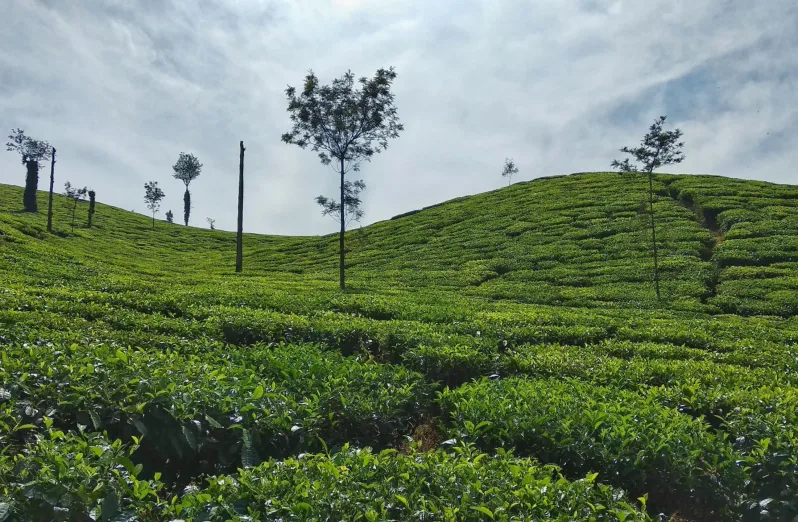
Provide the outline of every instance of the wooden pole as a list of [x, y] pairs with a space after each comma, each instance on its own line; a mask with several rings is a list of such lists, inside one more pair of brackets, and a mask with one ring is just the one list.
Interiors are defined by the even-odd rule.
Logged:
[[48, 213], [47, 231], [52, 234], [53, 203], [54, 177], [54, 166], [56, 162], [56, 148], [54, 146], [52, 149], [51, 168], [50, 185], [49, 190]]
[[239, 184], [238, 205], [237, 239], [236, 252], [236, 272], [238, 273], [242, 272], [243, 264], [243, 211], [244, 189], [244, 156], [245, 148], [242, 140], [240, 142]]

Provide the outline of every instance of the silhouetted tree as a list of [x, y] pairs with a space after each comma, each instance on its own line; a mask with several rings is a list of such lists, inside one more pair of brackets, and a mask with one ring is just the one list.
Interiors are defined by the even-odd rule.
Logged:
[[8, 137], [10, 141], [6, 145], [8, 151], [13, 151], [18, 152], [21, 156], [22, 164], [26, 166], [26, 181], [23, 196], [23, 203], [25, 212], [37, 212], [38, 171], [41, 165], [51, 153], [51, 146], [45, 141], [36, 140], [26, 135], [22, 129], [12, 129], [11, 133]]
[[508, 178], [508, 186], [512, 185], [511, 184], [512, 176], [518, 173], [519, 171], [513, 160], [508, 158], [505, 161], [504, 167], [502, 172], [502, 176]]
[[95, 212], [96, 192], [93, 190], [89, 190], [88, 193], [89, 199], [88, 222], [88, 228], [92, 227], [93, 216]]
[[159, 211], [161, 201], [165, 196], [164, 192], [158, 187], [158, 182], [152, 181], [145, 184], [145, 195], [144, 200], [148, 207], [152, 213], [152, 228], [155, 229], [155, 214]]
[[312, 151], [317, 152], [322, 164], [332, 166], [340, 177], [340, 192], [339, 277], [341, 290], [345, 288], [345, 256], [344, 237], [346, 228], [347, 198], [346, 172], [359, 171], [362, 160], [370, 161], [371, 157], [387, 148], [389, 139], [397, 138], [403, 127], [398, 118], [391, 86], [397, 74], [392, 67], [388, 69], [379, 69], [373, 79], [363, 77], [359, 79], [360, 88], [355, 90], [355, 77], [351, 71], [332, 81], [331, 85], [321, 86], [312, 70], [307, 74], [301, 93], [289, 85], [285, 91], [288, 99], [288, 110], [293, 126], [291, 131], [282, 135], [282, 141], [304, 148], [310, 146]]
[[49, 233], [52, 233], [53, 203], [54, 181], [54, 166], [56, 162], [56, 149], [53, 147], [51, 147], [51, 170], [49, 190], [48, 205], [48, 216], [47, 229]]
[[623, 161], [613, 160], [610, 166], [622, 172], [644, 172], [648, 174], [649, 186], [649, 198], [650, 220], [652, 235], [652, 248], [654, 264], [654, 279], [657, 299], [660, 299], [660, 291], [655, 219], [654, 211], [653, 174], [654, 169], [671, 164], [677, 164], [683, 161], [685, 156], [681, 149], [685, 144], [679, 140], [683, 134], [679, 128], [672, 131], [664, 131], [663, 127], [666, 121], [666, 116], [660, 116], [651, 126], [648, 133], [644, 135], [640, 145], [634, 148], [624, 147], [619, 151], [633, 156], [635, 160], [642, 164], [642, 170], [639, 170], [637, 165], [631, 163], [628, 158]]
[[[362, 202], [359, 197], [360, 192], [365, 189], [365, 183], [361, 180], [351, 181], [347, 180], [344, 184], [344, 192], [345, 212], [343, 213], [347, 226], [352, 220], [359, 221], [365, 215], [360, 206]], [[339, 202], [322, 196], [317, 196], [316, 201], [322, 208], [322, 216], [330, 215], [339, 223], [342, 215], [342, 208]]]
[[65, 184], [65, 189], [64, 193], [66, 196], [74, 201], [72, 215], [71, 230], [74, 231], [74, 226], [76, 207], [80, 201], [84, 201], [88, 191], [88, 188], [84, 186], [83, 188], [72, 187], [71, 183], [68, 180]]
[[184, 221], [186, 226], [188, 225], [191, 205], [189, 187], [190, 183], [200, 175], [202, 167], [203, 166], [194, 155], [181, 152], [177, 161], [173, 167], [174, 173], [174, 178], [178, 179], [184, 182], [186, 189], [184, 195]]
[[245, 148], [242, 141], [240, 141], [239, 183], [238, 206], [237, 232], [236, 251], [236, 272], [241, 273], [243, 266], [243, 212], [244, 190], [244, 158]]
[[172, 223], [173, 223], [173, 214], [171, 210], [168, 210], [165, 215], [167, 222]]
[[211, 230], [215, 230], [215, 219], [209, 218], [211, 217], [206, 217], [206, 221], [207, 221]]

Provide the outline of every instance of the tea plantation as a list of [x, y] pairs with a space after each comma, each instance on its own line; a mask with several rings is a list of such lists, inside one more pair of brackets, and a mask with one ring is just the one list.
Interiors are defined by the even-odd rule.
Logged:
[[[0, 521], [87, 520], [331, 520], [523, 521], [552, 520], [798, 520], [798, 187], [709, 176], [655, 175], [656, 213], [661, 260], [662, 300], [654, 296], [647, 209], [648, 178], [637, 174], [588, 173], [544, 178], [430, 207], [347, 233], [347, 292], [337, 290], [337, 237], [285, 237], [244, 234], [244, 273], [234, 273], [235, 234], [157, 222], [154, 231], [149, 217], [98, 204], [92, 229], [85, 228], [86, 207], [77, 207], [79, 225], [71, 232], [71, 201], [55, 197], [55, 233], [46, 233], [47, 215], [22, 213], [22, 188], [0, 184]], [[39, 209], [47, 209], [47, 193], [39, 192]]]

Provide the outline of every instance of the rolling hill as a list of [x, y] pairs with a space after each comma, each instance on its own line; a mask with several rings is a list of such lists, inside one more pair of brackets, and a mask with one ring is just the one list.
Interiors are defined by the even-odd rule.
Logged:
[[[798, 507], [798, 187], [712, 176], [655, 175], [655, 199], [663, 299], [654, 297], [647, 204], [648, 180], [637, 174], [583, 173], [543, 178], [430, 207], [347, 232], [347, 292], [337, 290], [337, 237], [244, 236], [244, 273], [234, 274], [235, 233], [168, 224], [98, 203], [93, 228], [85, 228], [86, 204], [77, 206], [78, 226], [71, 231], [72, 202], [56, 195], [53, 234], [46, 233], [46, 215], [21, 212], [22, 188], [0, 184], [0, 520], [90, 519], [311, 520], [646, 520], [662, 512], [676, 520], [794, 520]], [[39, 209], [46, 209], [48, 195], [40, 193]]]

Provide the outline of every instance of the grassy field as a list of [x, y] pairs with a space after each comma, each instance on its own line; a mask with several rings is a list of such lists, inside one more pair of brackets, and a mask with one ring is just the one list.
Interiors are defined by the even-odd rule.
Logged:
[[[798, 187], [709, 176], [656, 175], [655, 184], [663, 300], [655, 300], [646, 209], [648, 179], [637, 174], [587, 173], [550, 177], [451, 201], [347, 233], [347, 292], [337, 290], [337, 237], [244, 236], [244, 273], [234, 273], [235, 234], [164, 223], [98, 203], [93, 228], [86, 228], [87, 203], [77, 207], [79, 226], [70, 231], [71, 201], [55, 197], [55, 234], [46, 233], [46, 215], [22, 213], [22, 187], [0, 187], [0, 520], [650, 520], [662, 513], [673, 520], [794, 520], [798, 513]], [[47, 194], [39, 193], [39, 209], [47, 208]]]

